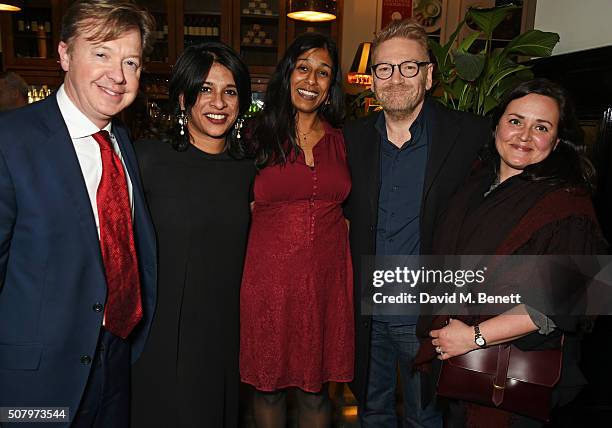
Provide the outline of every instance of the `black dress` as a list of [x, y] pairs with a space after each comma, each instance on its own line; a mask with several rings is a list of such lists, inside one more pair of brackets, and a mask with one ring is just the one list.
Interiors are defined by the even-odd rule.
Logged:
[[239, 374], [238, 369], [239, 327], [239, 294], [250, 213], [249, 200], [255, 169], [252, 160], [235, 160], [226, 153], [211, 155], [191, 146], [184, 152], [176, 152], [169, 143], [148, 140], [135, 143], [144, 188], [156, 231], [158, 243], [158, 303], [150, 335], [143, 354], [133, 367], [132, 380], [132, 428], [169, 427], [236, 427], [238, 423]]

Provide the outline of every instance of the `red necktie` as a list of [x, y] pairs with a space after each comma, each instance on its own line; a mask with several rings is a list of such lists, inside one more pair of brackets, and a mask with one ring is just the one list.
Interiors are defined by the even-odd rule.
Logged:
[[108, 293], [105, 311], [105, 328], [112, 333], [122, 338], [126, 338], [142, 317], [142, 307], [138, 266], [133, 234], [130, 204], [125, 173], [121, 161], [113, 149], [108, 132], [103, 130], [92, 135], [100, 147], [102, 163], [102, 175], [97, 191], [97, 208], [99, 220], [100, 244], [106, 275]]

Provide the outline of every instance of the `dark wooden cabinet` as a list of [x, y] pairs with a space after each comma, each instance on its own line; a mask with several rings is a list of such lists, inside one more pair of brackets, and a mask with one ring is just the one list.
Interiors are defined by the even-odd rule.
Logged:
[[340, 46], [341, 38], [343, 0], [337, 1], [338, 16], [336, 20], [325, 22], [309, 22], [297, 21], [287, 17], [287, 0], [233, 0], [233, 15], [232, 46], [241, 56], [248, 65], [251, 73], [259, 79], [271, 74], [284, 53], [287, 47], [299, 34], [309, 31], [321, 32], [330, 35]]
[[[342, 16], [343, 0], [337, 0], [338, 17], [335, 21], [310, 23], [294, 20], [286, 17], [288, 0], [136, 0], [148, 9], [157, 20], [152, 51], [146, 55], [140, 89], [148, 100], [164, 101], [167, 97], [167, 81], [173, 65], [185, 47], [207, 40], [219, 40], [233, 47], [247, 63], [252, 76], [252, 88], [254, 92], [263, 92], [274, 69], [289, 44], [301, 33], [311, 31], [326, 33], [336, 41], [341, 52]], [[25, 0], [23, 11], [16, 13], [0, 12], [0, 21], [2, 35], [3, 69], [14, 71], [22, 75], [29, 84], [40, 85], [56, 88], [62, 83], [63, 77], [57, 53], [62, 16], [73, 0]]]
[[168, 74], [180, 53], [188, 46], [197, 44], [207, 40], [218, 40], [230, 44], [231, 0], [162, 0], [144, 1], [139, 2], [148, 9], [156, 19], [157, 26], [152, 53], [145, 58], [145, 69], [149, 72], [160, 74]]
[[286, 2], [281, 0], [233, 0], [233, 13], [232, 46], [240, 54], [252, 73], [257, 74], [271, 74], [275, 66], [286, 47], [286, 28], [287, 24], [286, 11]]
[[[135, 0], [150, 11], [156, 21], [152, 51], [145, 55], [139, 94], [136, 100], [122, 115], [124, 121], [130, 125], [134, 138], [152, 136], [167, 131], [171, 124], [168, 108], [168, 82], [171, 70], [178, 57], [186, 47], [207, 40], [219, 40], [231, 46], [242, 57], [249, 67], [254, 97], [260, 99], [265, 91], [270, 77], [287, 47], [297, 35], [310, 31], [326, 33], [336, 41], [341, 52], [341, 44], [343, 0], [337, 0], [338, 18], [330, 22], [305, 23], [286, 17], [288, 0]], [[57, 51], [62, 17], [73, 0], [25, 0], [23, 11], [16, 13], [0, 12], [0, 22], [2, 34], [3, 69], [17, 72], [24, 77], [28, 84], [56, 89], [62, 84], [63, 78]]]
[[19, 12], [0, 12], [0, 24], [2, 31], [3, 68], [21, 74], [29, 84], [39, 85], [46, 84], [52, 87], [56, 87], [62, 82], [62, 73], [59, 64], [57, 49], [61, 24], [63, 13], [68, 4], [68, 0], [30, 0], [25, 2], [25, 7]]

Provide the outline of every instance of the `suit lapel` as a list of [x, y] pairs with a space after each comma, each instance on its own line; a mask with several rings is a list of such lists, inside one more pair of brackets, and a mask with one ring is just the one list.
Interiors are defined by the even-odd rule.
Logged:
[[[135, 234], [134, 238], [138, 246], [138, 254], [141, 260], [148, 266], [152, 266], [154, 261], [146, 259], [146, 255], [155, 254], [155, 247], [150, 247], [155, 245], [154, 231], [153, 231], [147, 208], [137, 162], [134, 150], [126, 131], [124, 127], [114, 121], [112, 129], [118, 143], [125, 162], [132, 185], [132, 192], [134, 203], [134, 228]], [[149, 247], [144, 249], [143, 245]]]
[[380, 136], [375, 127], [378, 114], [372, 115], [372, 122], [366, 124], [363, 129], [364, 143], [364, 163], [367, 174], [368, 195], [370, 208], [370, 217], [372, 218], [373, 224], [377, 224], [378, 207], [378, 203], [380, 187]]
[[100, 263], [101, 269], [102, 263], [96, 224], [86, 186], [74, 146], [58, 106], [55, 95], [45, 100], [45, 114], [42, 122], [47, 126], [46, 139], [40, 146], [50, 166], [50, 170], [58, 177], [71, 202], [71, 210], [77, 214], [84, 238], [87, 242], [86, 246], [90, 252], [93, 248], [92, 254]]
[[425, 99], [428, 104], [427, 121], [429, 124], [428, 132], [430, 136], [428, 160], [426, 169], [423, 193], [423, 205], [427, 198], [428, 194], [445, 162], [446, 158], [456, 142], [460, 128], [458, 124], [458, 116], [450, 114], [435, 101], [430, 99]]

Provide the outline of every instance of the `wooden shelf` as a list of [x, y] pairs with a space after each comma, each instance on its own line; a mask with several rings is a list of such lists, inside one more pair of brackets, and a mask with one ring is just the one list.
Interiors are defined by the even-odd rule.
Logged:
[[[221, 41], [231, 46], [234, 50], [242, 52], [251, 72], [263, 76], [269, 76], [274, 72], [276, 64], [283, 55], [286, 48], [298, 34], [295, 22], [286, 16], [288, 2], [281, 0], [271, 1], [269, 9], [259, 9], [257, 14], [251, 12], [255, 9], [246, 9], [244, 0], [223, 0], [216, 2], [209, 0], [203, 2], [180, 0], [161, 0], [149, 5], [139, 1], [138, 3], [147, 6], [157, 19], [158, 24], [152, 42], [155, 51], [146, 56], [150, 59], [143, 64], [145, 73], [169, 75], [178, 57], [188, 46], [206, 41]], [[26, 2], [25, 12], [35, 16], [41, 21], [40, 16], [51, 24], [51, 33], [46, 33], [44, 38], [31, 30], [17, 31], [17, 21], [14, 14], [0, 14], [1, 43], [4, 69], [15, 71], [28, 77], [28, 81], [39, 83], [49, 82], [56, 87], [61, 83], [63, 74], [57, 58], [56, 47], [60, 41], [60, 29], [62, 19], [72, 0], [45, 0], [44, 4], [49, 5], [47, 13], [40, 15], [36, 5], [43, 4], [36, 0]], [[255, 24], [259, 24], [273, 41], [272, 45], [248, 43], [242, 43], [245, 30]], [[343, 0], [337, 0], [339, 13], [337, 20], [328, 25], [330, 34], [341, 47]], [[192, 26], [206, 26], [218, 27], [219, 35], [184, 34], [185, 28]], [[18, 56], [16, 51], [38, 53], [34, 48], [37, 43], [47, 45], [47, 58]], [[258, 85], [265, 86], [263, 79]], [[163, 39], [154, 37], [163, 34]]]
[[261, 19], [274, 20], [278, 20], [279, 16], [278, 14], [274, 15], [254, 14], [243, 14], [242, 13], [241, 18], [246, 19]]
[[220, 36], [206, 35], [189, 35], [187, 34], [182, 37], [187, 38], [200, 38], [213, 39], [217, 40], [221, 37]]
[[184, 11], [183, 13], [184, 15], [193, 16], [222, 16], [222, 13], [218, 11], [197, 11], [199, 12], [191, 11]]
[[30, 34], [22, 34], [16, 33], [18, 34], [14, 34], [15, 39], [40, 39], [51, 40], [51, 36], [49, 35], [42, 36], [42, 37], [34, 33]]
[[241, 42], [241, 47], [249, 48], [262, 49], [277, 49], [278, 47], [278, 45], [274, 45], [254, 44], [242, 44]]

